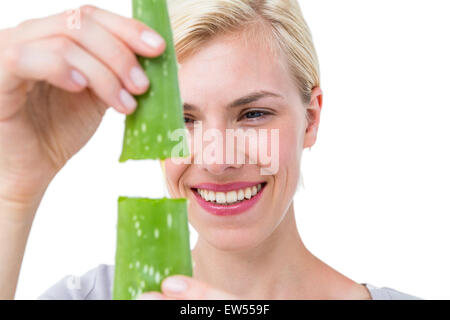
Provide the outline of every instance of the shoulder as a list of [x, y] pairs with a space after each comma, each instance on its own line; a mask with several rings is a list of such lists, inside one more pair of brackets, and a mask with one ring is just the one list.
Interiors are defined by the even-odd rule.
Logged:
[[114, 272], [114, 266], [102, 264], [80, 276], [66, 276], [51, 287], [37, 298], [41, 300], [112, 300], [112, 291]]
[[404, 293], [388, 287], [377, 287], [367, 283], [363, 283], [363, 284], [369, 291], [373, 300], [422, 300], [421, 298]]
[[[114, 272], [114, 266], [102, 264], [90, 270], [81, 276], [66, 276], [51, 287], [37, 298], [41, 300], [112, 300], [112, 295]], [[421, 300], [421, 298], [404, 293], [388, 287], [377, 287], [367, 283], [362, 283], [368, 290], [373, 300]]]

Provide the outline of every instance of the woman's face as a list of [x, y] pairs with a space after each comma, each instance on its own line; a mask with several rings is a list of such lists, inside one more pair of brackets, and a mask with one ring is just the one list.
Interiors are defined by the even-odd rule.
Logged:
[[[254, 41], [247, 42], [232, 36], [223, 36], [213, 40], [195, 54], [182, 62], [179, 71], [180, 90], [183, 102], [191, 107], [184, 109], [186, 126], [190, 134], [191, 159], [189, 164], [179, 164], [170, 159], [165, 160], [166, 179], [170, 195], [176, 198], [185, 197], [189, 200], [188, 213], [190, 222], [199, 234], [200, 238], [215, 247], [224, 250], [239, 250], [248, 249], [256, 246], [269, 237], [281, 222], [291, 204], [300, 176], [300, 167], [306, 127], [305, 109], [298, 90], [289, 76], [284, 61], [272, 56], [263, 48]], [[227, 146], [225, 139], [220, 149], [216, 143], [214, 152], [231, 153], [245, 155], [245, 164], [238, 163], [236, 158], [230, 163], [223, 158], [222, 162], [208, 163], [204, 158], [202, 163], [195, 163], [194, 157], [199, 159], [202, 152], [205, 159], [207, 146], [212, 147], [211, 142], [204, 141], [201, 151], [194, 151], [194, 126], [201, 123], [204, 136], [209, 129], [216, 129], [226, 138], [226, 129], [242, 129], [244, 133], [250, 130], [267, 129], [268, 133], [266, 141], [258, 135], [258, 140], [267, 143], [265, 155], [270, 155], [272, 163], [279, 162], [271, 174], [262, 174], [261, 169], [270, 167], [258, 156], [255, 163], [251, 163], [249, 159], [251, 153], [248, 139], [245, 149]], [[201, 205], [201, 201], [212, 202], [200, 199], [196, 192], [196, 185], [207, 183], [213, 184], [202, 189], [214, 189], [214, 185], [225, 185], [233, 182], [249, 182], [256, 186], [260, 181], [265, 183], [256, 201], [244, 200], [237, 207], [242, 206], [245, 201], [252, 201], [252, 206], [236, 214], [219, 215], [211, 212]], [[269, 92], [280, 96], [266, 96], [247, 104], [230, 107], [231, 102], [253, 93], [262, 91]], [[239, 186], [234, 185], [230, 187], [239, 195]], [[269, 133], [278, 131], [278, 139]]]

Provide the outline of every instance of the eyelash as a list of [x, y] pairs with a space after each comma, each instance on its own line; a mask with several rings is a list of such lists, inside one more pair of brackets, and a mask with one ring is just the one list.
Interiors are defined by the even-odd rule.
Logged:
[[[257, 117], [249, 118], [245, 118], [248, 119], [251, 121], [256, 121], [262, 119], [264, 119], [266, 116], [271, 114], [270, 112], [262, 110], [255, 109], [253, 110], [249, 110], [246, 112], [245, 112], [243, 116], [245, 116], [250, 113], [257, 113], [262, 114], [261, 116]], [[257, 119], [255, 120], [250, 120], [252, 119]]]
[[187, 123], [186, 120], [193, 120], [189, 118], [188, 119], [185, 115], [184, 120], [184, 122]]
[[[249, 110], [243, 114], [244, 115], [240, 117], [239, 120], [243, 117], [250, 113], [257, 113], [262, 114], [262, 115], [258, 117], [246, 118], [248, 120], [253, 121], [257, 121], [261, 119], [263, 119], [267, 116], [272, 114], [271, 113], [267, 111], [261, 110], [254, 109], [256, 110]], [[191, 120], [195, 121], [195, 120], [185, 117], [184, 118], [186, 124], [186, 120]], [[255, 119], [257, 120], [252, 120]]]

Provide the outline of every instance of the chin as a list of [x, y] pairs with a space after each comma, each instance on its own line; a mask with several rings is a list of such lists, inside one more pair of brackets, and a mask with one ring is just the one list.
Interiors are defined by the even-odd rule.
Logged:
[[244, 251], [252, 249], [258, 246], [264, 240], [264, 236], [261, 233], [261, 229], [256, 227], [252, 228], [239, 228], [235, 229], [215, 228], [207, 227], [203, 230], [198, 230], [199, 236], [202, 240], [207, 242], [210, 245], [219, 250], [228, 251]]

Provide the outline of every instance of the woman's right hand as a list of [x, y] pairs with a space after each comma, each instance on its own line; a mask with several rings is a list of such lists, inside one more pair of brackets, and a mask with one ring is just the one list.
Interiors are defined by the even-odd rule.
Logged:
[[131, 114], [137, 105], [132, 95], [145, 93], [149, 86], [148, 80], [137, 60], [136, 55], [155, 57], [161, 55], [165, 49], [165, 42], [159, 43], [153, 39], [162, 39], [158, 34], [139, 21], [121, 16], [92, 6], [83, 6], [80, 10], [81, 14], [80, 29], [68, 28], [68, 17], [65, 12], [44, 18], [28, 20], [14, 28], [0, 30], [0, 199], [16, 203], [38, 201], [54, 176], [74, 154], [85, 145], [97, 129], [106, 110], [110, 106], [124, 114]]

